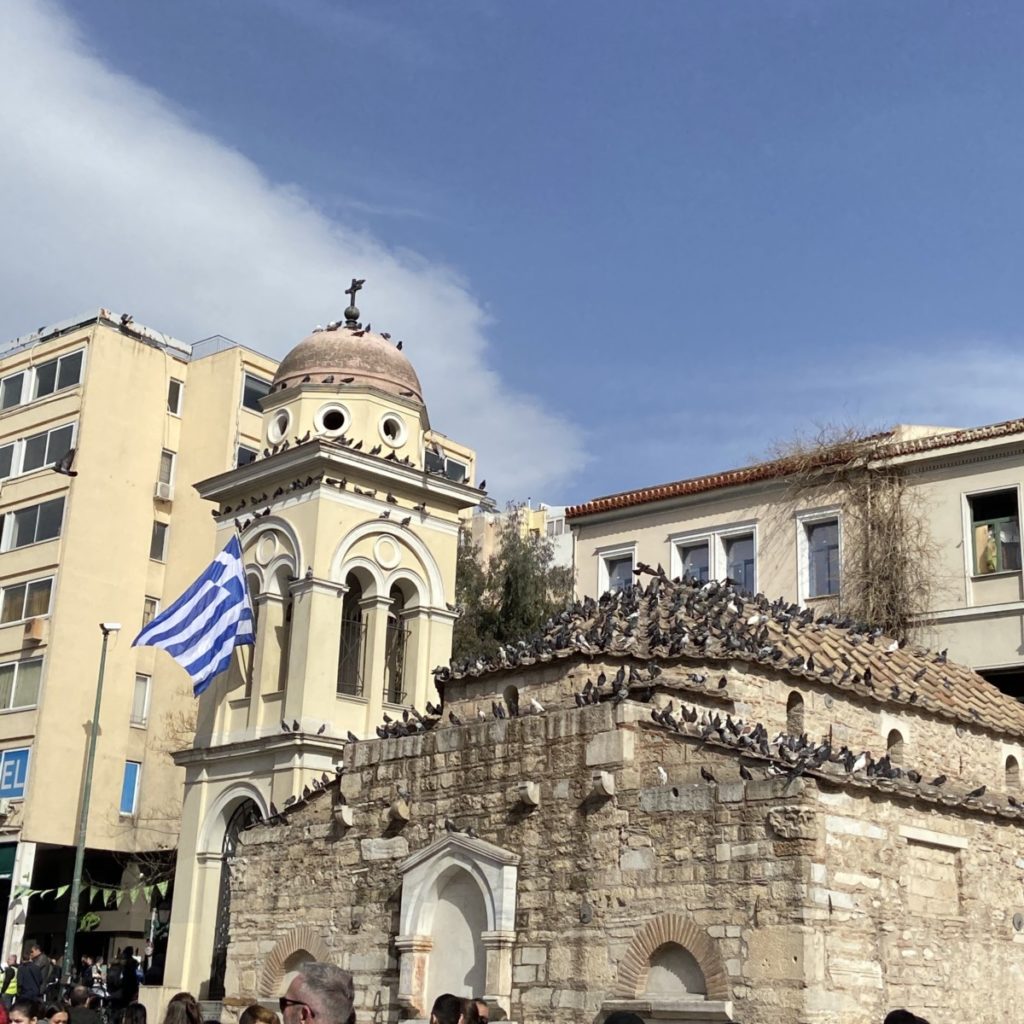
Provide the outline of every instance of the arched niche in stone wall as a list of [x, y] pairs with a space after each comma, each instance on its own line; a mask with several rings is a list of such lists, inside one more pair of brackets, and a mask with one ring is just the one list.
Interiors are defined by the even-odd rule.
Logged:
[[286, 976], [297, 968], [300, 963], [308, 961], [330, 961], [329, 950], [320, 935], [311, 926], [298, 926], [279, 938], [266, 960], [259, 987], [260, 998], [270, 998], [282, 994], [285, 986]]
[[[429, 995], [437, 985], [451, 985], [456, 994], [478, 992], [482, 982], [484, 1001], [509, 1013], [512, 982], [512, 947], [514, 942], [518, 857], [492, 844], [453, 832], [410, 857], [401, 865], [402, 885], [400, 932], [395, 941], [400, 955], [399, 1003], [417, 1015], [425, 1015], [430, 1005]], [[444, 964], [431, 962], [437, 929], [445, 930]], [[452, 936], [460, 937], [460, 954], [457, 960], [450, 955]]]
[[644, 1017], [656, 1016], [660, 1019], [690, 1019], [706, 1021], [729, 1021], [732, 1017], [728, 978], [722, 956], [714, 941], [682, 913], [665, 913], [654, 918], [639, 927], [620, 963], [614, 993], [602, 1006], [603, 1013], [607, 1014], [617, 1009], [627, 1009]]

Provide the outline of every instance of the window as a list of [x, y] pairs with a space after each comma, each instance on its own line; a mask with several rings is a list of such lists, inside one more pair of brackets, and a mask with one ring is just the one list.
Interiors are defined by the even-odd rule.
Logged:
[[119, 809], [120, 815], [129, 816], [136, 814], [139, 783], [141, 769], [141, 762], [126, 761], [124, 771]]
[[129, 723], [133, 726], [143, 728], [147, 726], [150, 688], [150, 677], [143, 674], [136, 674], [135, 679], [132, 704]]
[[787, 701], [787, 735], [799, 737], [805, 730], [805, 705], [802, 695], [796, 691], [792, 691]]
[[708, 582], [710, 569], [709, 552], [709, 545], [707, 541], [701, 543], [680, 545], [680, 556], [682, 575], [703, 583]]
[[565, 531], [565, 521], [562, 517], [548, 520], [546, 524], [546, 533], [548, 537], [557, 537], [563, 535]]
[[165, 560], [167, 533], [168, 531], [168, 524], [158, 521], [154, 521], [151, 539], [150, 555], [150, 559], [162, 562]]
[[3, 549], [10, 550], [59, 537], [64, 507], [64, 498], [60, 497], [25, 508], [19, 509], [5, 517], [5, 535]]
[[974, 555], [973, 571], [976, 576], [1021, 569], [1021, 553], [1017, 497], [1016, 489], [969, 497]]
[[726, 572], [728, 577], [733, 580], [740, 590], [753, 594], [756, 590], [755, 555], [754, 538], [752, 534], [729, 537], [725, 539]]
[[26, 785], [30, 753], [30, 747], [4, 750], [0, 755], [0, 799], [19, 799], [24, 797]]
[[255, 461], [258, 455], [258, 451], [243, 445], [238, 445], [236, 451], [236, 467], [247, 465]]
[[603, 559], [607, 583], [605, 590], [613, 592], [619, 591], [630, 587], [633, 581], [633, 555], [624, 556], [607, 556]]
[[11, 442], [0, 447], [0, 480], [56, 464], [73, 446], [76, 426], [73, 422], [28, 437]]
[[0, 625], [49, 614], [52, 585], [52, 577], [6, 587], [3, 589], [0, 607]]
[[25, 372], [19, 372], [3, 379], [0, 383], [0, 409], [6, 409], [21, 404]]
[[464, 463], [449, 457], [445, 461], [445, 468], [444, 473], [447, 478], [458, 483], [464, 483], [468, 478], [468, 466]]
[[903, 763], [904, 751], [904, 739], [899, 730], [892, 729], [888, 734], [886, 742], [887, 753], [893, 765], [899, 765]]
[[271, 382], [245, 373], [243, 386], [242, 407], [261, 412], [260, 400], [269, 394], [272, 386]]
[[78, 351], [40, 364], [35, 368], [35, 389], [34, 398], [39, 398], [78, 384], [80, 380], [83, 358], [83, 350]]
[[807, 596], [816, 597], [839, 594], [840, 585], [840, 556], [838, 519], [803, 524], [807, 538], [809, 583]]
[[37, 703], [42, 664], [42, 659], [30, 659], [0, 664], [0, 711], [12, 709], [34, 707]]
[[142, 622], [143, 627], [149, 624], [155, 618], [159, 611], [159, 599], [148, 596], [144, 600], [144, 606]]
[[1019, 762], [1013, 755], [1006, 757], [1005, 768], [1005, 787], [1007, 791], [1017, 792], [1021, 787], [1021, 779]]
[[161, 454], [159, 472], [159, 482], [170, 486], [173, 482], [175, 459], [175, 453], [167, 450], [162, 450]]
[[167, 400], [167, 411], [173, 415], [180, 416], [181, 412], [183, 395], [183, 382], [174, 378], [170, 378], [168, 383]]

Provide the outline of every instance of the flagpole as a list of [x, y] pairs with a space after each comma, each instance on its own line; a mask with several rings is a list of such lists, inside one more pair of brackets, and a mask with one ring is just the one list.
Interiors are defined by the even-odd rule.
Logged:
[[64, 946], [63, 969], [61, 979], [62, 985], [66, 985], [71, 977], [75, 935], [77, 930], [78, 908], [80, 897], [88, 817], [102, 697], [107, 649], [110, 634], [120, 630], [120, 623], [101, 623], [102, 642], [95, 702], [89, 737], [86, 765], [77, 825], [77, 843]]

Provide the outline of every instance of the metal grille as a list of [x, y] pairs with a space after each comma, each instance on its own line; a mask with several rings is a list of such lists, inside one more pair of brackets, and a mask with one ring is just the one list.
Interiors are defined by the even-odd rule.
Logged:
[[385, 669], [385, 686], [386, 700], [393, 704], [402, 704], [406, 698], [405, 678], [405, 662], [409, 630], [397, 623], [389, 622], [387, 630]]
[[364, 691], [364, 683], [366, 624], [359, 617], [342, 619], [341, 639], [337, 693], [353, 696], [362, 696]]

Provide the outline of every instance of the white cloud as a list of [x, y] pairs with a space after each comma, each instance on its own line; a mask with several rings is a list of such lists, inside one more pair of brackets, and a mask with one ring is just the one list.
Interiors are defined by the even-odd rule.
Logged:
[[365, 318], [401, 339], [422, 380], [434, 427], [478, 449], [481, 473], [500, 496], [543, 496], [577, 473], [585, 457], [578, 427], [529, 396], [511, 390], [489, 364], [485, 312], [456, 273], [327, 217], [298, 188], [270, 181], [253, 162], [201, 131], [159, 94], [120, 74], [86, 46], [66, 12], [50, 3], [14, 0], [0, 21], [0, 54], [5, 96], [0, 108], [0, 198], [4, 242], [0, 248], [0, 304], [8, 337], [98, 306], [131, 312], [138, 321], [190, 341], [219, 332], [279, 358], [314, 325], [341, 316], [349, 276], [367, 278], [361, 304]]

